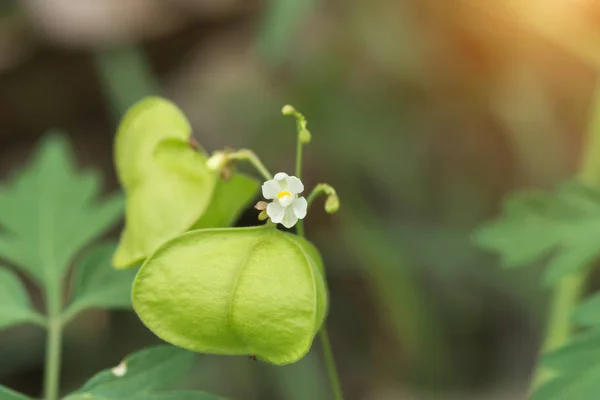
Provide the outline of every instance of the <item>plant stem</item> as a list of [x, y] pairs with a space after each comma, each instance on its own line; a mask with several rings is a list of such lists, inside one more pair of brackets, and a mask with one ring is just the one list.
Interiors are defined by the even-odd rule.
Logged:
[[247, 149], [243, 149], [227, 155], [230, 160], [238, 160], [247, 161], [256, 168], [258, 172], [262, 175], [265, 180], [269, 180], [273, 179], [273, 176], [264, 165], [253, 151]]
[[[570, 320], [572, 311], [576, 306], [580, 298], [587, 276], [584, 272], [565, 278], [554, 291], [550, 302], [549, 317], [547, 325], [545, 338], [541, 350], [541, 354], [545, 354], [558, 348], [564, 344], [569, 338], [572, 332], [572, 325]], [[538, 362], [531, 385], [532, 390], [553, 377], [553, 371], [543, 367]]]
[[[295, 175], [298, 179], [302, 179], [302, 168], [303, 144], [300, 134], [301, 127], [300, 122], [297, 122], [297, 128], [298, 132], [297, 137], [296, 156]], [[305, 236], [304, 229], [304, 223], [303, 219], [299, 219], [296, 225], [296, 231], [299, 236]]]
[[[589, 272], [585, 270], [564, 279], [555, 289], [552, 296], [544, 342], [541, 350], [542, 354], [552, 351], [562, 346], [571, 336], [573, 329], [571, 318], [572, 311], [580, 300]], [[600, 81], [596, 85], [586, 140], [583, 146], [583, 153], [577, 178], [583, 185], [596, 186], [600, 185]], [[539, 365], [539, 360], [531, 384], [531, 391], [553, 376], [553, 371]], [[596, 79], [600, 79], [600, 75]]]
[[304, 228], [304, 224], [302, 219], [300, 219], [297, 221], [296, 228], [296, 235], [304, 237], [305, 235]]
[[303, 144], [300, 138], [300, 135], [298, 135], [297, 143], [296, 156], [295, 176], [299, 179], [302, 179], [302, 162], [303, 148]]
[[307, 208], [309, 209], [311, 205], [317, 197], [321, 194], [326, 193], [324, 187], [327, 184], [319, 184], [314, 187], [312, 191], [307, 198]]
[[[334, 396], [335, 400], [343, 400], [343, 394], [336, 366], [335, 360], [331, 346], [329, 337], [324, 323], [319, 332], [319, 335], [322, 345], [330, 383]], [[303, 143], [301, 139], [301, 126], [298, 121], [298, 137], [297, 142], [296, 165], [295, 175], [301, 180], [302, 164], [302, 155]], [[300, 218], [296, 224], [297, 230], [296, 232], [298, 236], [305, 237], [303, 222]], [[311, 194], [313, 198], [316, 196], [315, 191], [319, 192], [323, 189], [322, 185], [317, 185]]]
[[53, 289], [48, 291], [46, 297], [48, 316], [46, 353], [44, 391], [44, 396], [45, 400], [58, 400], [60, 391], [61, 348], [62, 344], [62, 332], [63, 326], [61, 318], [61, 285], [57, 284]]
[[336, 400], [343, 400], [343, 395], [333, 353], [330, 342], [328, 334], [324, 325], [319, 333], [327, 368], [331, 383], [333, 393]]
[[331, 185], [325, 183], [317, 184], [307, 198], [307, 208], [310, 208], [311, 205], [318, 196], [323, 195], [331, 196], [335, 196], [337, 201], [337, 194], [335, 190]]

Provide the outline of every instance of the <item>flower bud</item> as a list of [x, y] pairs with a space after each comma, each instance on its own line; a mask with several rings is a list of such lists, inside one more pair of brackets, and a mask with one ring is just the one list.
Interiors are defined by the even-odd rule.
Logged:
[[299, 139], [301, 143], [306, 144], [311, 141], [311, 135], [307, 127], [307, 122], [306, 118], [293, 107], [290, 105], [285, 105], [282, 110], [283, 115], [292, 116], [296, 119], [297, 123], [297, 131]]
[[293, 106], [289, 105], [285, 105], [282, 110], [282, 114], [287, 116], [292, 115], [293, 115], [297, 112], [296, 111]]
[[299, 132], [299, 136], [301, 143], [307, 144], [310, 143], [312, 137], [310, 133], [307, 129], [303, 129]]
[[212, 156], [207, 160], [206, 165], [209, 170], [214, 171], [219, 171], [223, 169], [227, 164], [228, 163], [228, 159], [225, 153], [220, 151], [216, 151], [218, 152], [214, 152]]
[[256, 210], [260, 210], [261, 211], [266, 210], [268, 203], [265, 201], [258, 201], [254, 207]]
[[259, 214], [258, 216], [258, 220], [260, 221], [264, 221], [268, 219], [268, 215], [266, 210], [262, 210]]
[[324, 208], [327, 213], [331, 214], [335, 213], [339, 210], [340, 204], [339, 198], [335, 192], [327, 197]]

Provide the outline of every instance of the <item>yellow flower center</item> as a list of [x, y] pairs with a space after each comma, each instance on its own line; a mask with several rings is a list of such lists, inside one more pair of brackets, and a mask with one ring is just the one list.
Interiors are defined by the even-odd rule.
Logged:
[[291, 193], [287, 191], [281, 191], [283, 192], [279, 192], [278, 197], [277, 195], [278, 199], [280, 199], [286, 196], [291, 196]]

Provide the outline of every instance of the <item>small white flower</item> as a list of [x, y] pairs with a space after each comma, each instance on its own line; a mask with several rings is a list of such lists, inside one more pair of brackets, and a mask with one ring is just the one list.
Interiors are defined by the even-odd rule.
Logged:
[[281, 172], [275, 175], [273, 179], [265, 182], [262, 186], [262, 193], [265, 198], [273, 201], [268, 204], [266, 210], [267, 214], [274, 223], [281, 223], [287, 228], [291, 228], [297, 223], [298, 219], [302, 219], [306, 216], [307, 210], [307, 200], [303, 197], [299, 197], [298, 194], [303, 192], [304, 186], [300, 179], [294, 176], [289, 176], [285, 173]]
[[219, 171], [223, 168], [224, 168], [227, 163], [227, 157], [225, 153], [220, 151], [216, 151], [218, 152], [214, 152], [212, 156], [207, 160], [206, 165], [209, 170], [214, 171]]

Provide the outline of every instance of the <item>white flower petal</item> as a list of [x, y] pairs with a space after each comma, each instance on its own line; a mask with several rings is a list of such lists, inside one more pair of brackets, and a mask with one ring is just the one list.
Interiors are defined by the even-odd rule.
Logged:
[[288, 207], [292, 204], [294, 200], [294, 196], [290, 195], [285, 195], [275, 200], [283, 207]]
[[275, 199], [279, 196], [278, 195], [281, 190], [280, 184], [278, 181], [274, 180], [267, 180], [262, 186], [262, 190], [263, 196], [267, 199]]
[[281, 206], [278, 202], [275, 201], [268, 204], [266, 209], [267, 215], [271, 218], [272, 222], [277, 223], [281, 223], [284, 218], [286, 214], [286, 208]]
[[288, 207], [290, 208], [287, 208], [284, 216], [281, 222], [286, 228], [290, 228], [294, 226], [297, 223], [298, 219], [294, 213], [292, 207]]
[[285, 179], [287, 186], [288, 191], [292, 193], [293, 194], [298, 194], [303, 192], [304, 188], [302, 181], [298, 178], [294, 176], [290, 176]]
[[288, 174], [287, 174], [283, 172], [278, 172], [280, 173], [275, 174], [274, 179], [278, 181], [280, 181], [288, 177]]
[[294, 213], [297, 218], [302, 219], [306, 216], [307, 212], [307, 201], [304, 197], [300, 197], [296, 199], [295, 199], [292, 204], [292, 208]]

